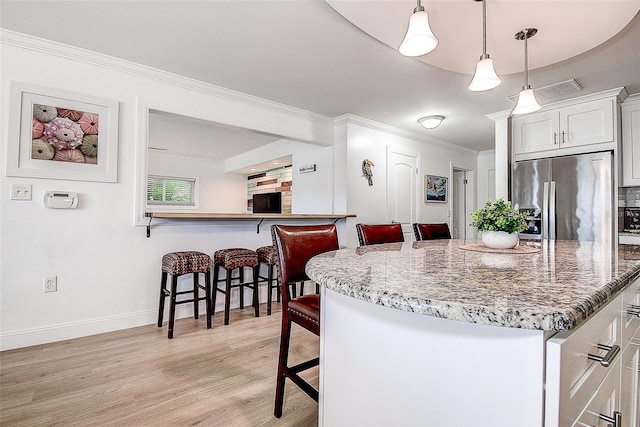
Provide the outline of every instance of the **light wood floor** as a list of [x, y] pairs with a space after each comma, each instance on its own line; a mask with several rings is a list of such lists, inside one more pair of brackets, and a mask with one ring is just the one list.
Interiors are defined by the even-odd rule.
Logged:
[[[230, 325], [222, 325], [222, 313], [216, 313], [212, 330], [206, 330], [205, 317], [176, 320], [174, 340], [168, 340], [166, 325], [162, 328], [152, 325], [72, 340], [7, 351], [0, 353], [0, 425], [5, 426], [310, 426], [317, 425], [317, 404], [287, 379], [285, 391], [284, 412], [280, 420], [273, 417], [273, 408], [281, 314], [279, 304], [273, 303], [273, 315], [267, 317], [265, 305], [261, 304], [261, 317], [253, 318], [253, 309], [232, 310]], [[294, 324], [290, 359], [293, 363], [317, 356], [319, 349], [319, 338]], [[317, 387], [318, 368], [308, 371], [307, 378]]]

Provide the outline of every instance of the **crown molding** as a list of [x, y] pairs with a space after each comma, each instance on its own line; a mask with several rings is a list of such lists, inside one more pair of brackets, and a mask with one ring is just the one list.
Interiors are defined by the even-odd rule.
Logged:
[[410, 139], [420, 143], [428, 143], [458, 151], [462, 153], [476, 156], [478, 151], [457, 145], [446, 141], [403, 129], [381, 123], [349, 113], [347, 113], [335, 118], [334, 122], [335, 126], [346, 124], [353, 124], [402, 137]]
[[270, 110], [279, 113], [292, 115], [329, 125], [333, 123], [334, 118], [233, 90], [218, 86], [126, 60], [84, 49], [49, 40], [4, 29], [0, 29], [0, 44], [7, 45], [73, 60], [124, 73], [153, 80], [170, 85], [252, 106]]

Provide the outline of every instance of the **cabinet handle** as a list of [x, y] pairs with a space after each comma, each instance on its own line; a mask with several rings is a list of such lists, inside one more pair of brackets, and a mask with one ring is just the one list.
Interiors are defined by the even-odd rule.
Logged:
[[627, 312], [629, 315], [636, 316], [640, 317], [640, 305], [634, 305], [632, 304]]
[[558, 143], [558, 134], [557, 132], [553, 132], [553, 135], [554, 145], [557, 145]]
[[614, 411], [613, 416], [613, 417], [608, 416], [603, 414], [599, 414], [599, 418], [604, 421], [610, 423], [611, 423], [612, 427], [621, 427], [622, 418], [622, 414], [618, 411]]
[[607, 353], [603, 356], [588, 354], [588, 359], [600, 362], [603, 367], [609, 367], [613, 361], [620, 351], [620, 347], [617, 345], [612, 346], [608, 346], [603, 344], [597, 344], [598, 349], [607, 351]]
[[561, 143], [564, 143], [562, 144], [566, 143], [566, 138], [565, 140], [566, 132], [564, 131], [562, 131], [562, 136]]

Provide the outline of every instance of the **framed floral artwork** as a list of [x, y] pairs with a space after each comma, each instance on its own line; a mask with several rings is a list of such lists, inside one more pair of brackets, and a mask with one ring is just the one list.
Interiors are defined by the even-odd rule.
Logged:
[[425, 175], [425, 202], [447, 203], [447, 183], [448, 179], [445, 177], [436, 176], [432, 175]]
[[117, 182], [118, 114], [118, 101], [17, 82], [12, 82], [11, 93], [9, 138], [7, 146], [7, 175], [25, 177], [88, 181]]

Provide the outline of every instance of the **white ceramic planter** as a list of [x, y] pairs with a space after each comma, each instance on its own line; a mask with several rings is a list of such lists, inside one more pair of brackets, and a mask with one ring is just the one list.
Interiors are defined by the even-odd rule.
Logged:
[[509, 233], [502, 231], [483, 231], [481, 239], [485, 247], [496, 249], [509, 249], [513, 248], [518, 245], [519, 240], [518, 233]]

